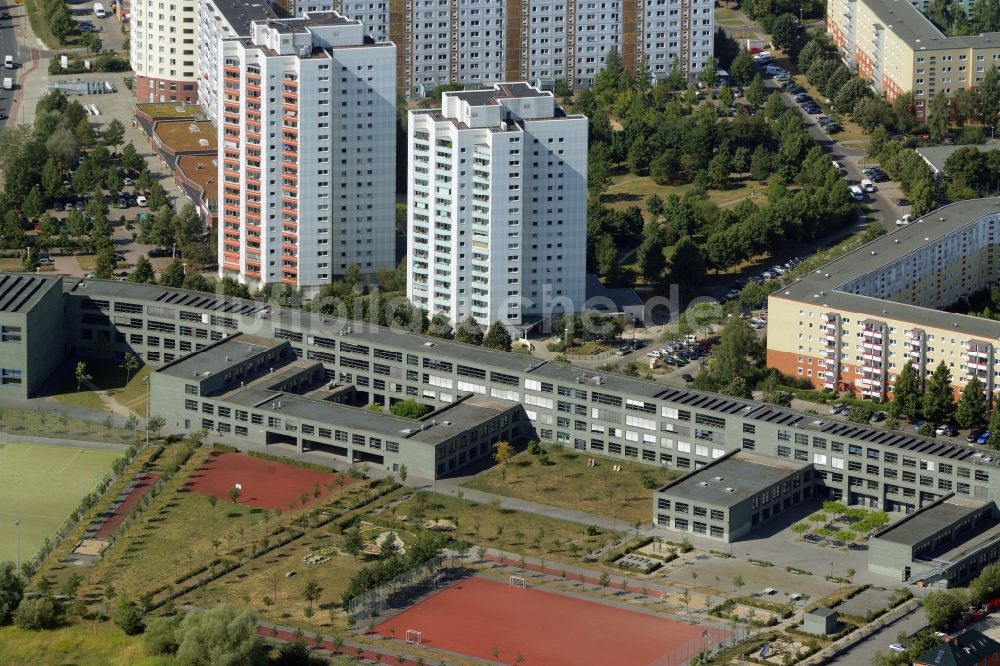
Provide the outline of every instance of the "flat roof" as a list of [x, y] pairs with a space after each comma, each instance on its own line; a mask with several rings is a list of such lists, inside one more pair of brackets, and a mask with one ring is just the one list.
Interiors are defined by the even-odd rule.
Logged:
[[209, 121], [195, 121], [174, 120], [170, 121], [161, 121], [154, 124], [153, 133], [163, 146], [175, 153], [208, 152], [217, 150], [217, 133], [213, 124]]
[[217, 199], [219, 191], [217, 155], [196, 155], [181, 155], [177, 161], [177, 166], [187, 179], [202, 189], [205, 200]]
[[889, 526], [874, 536], [878, 539], [892, 543], [913, 546], [983, 508], [989, 503], [963, 499], [953, 496], [923, 508], [903, 518], [895, 524]]
[[165, 118], [204, 117], [205, 112], [202, 106], [197, 104], [169, 103], [146, 103], [144, 104], [136, 104], [136, 110], [145, 114], [154, 119]]
[[972, 48], [987, 48], [1000, 46], [1000, 33], [986, 33], [979, 35], [948, 37], [943, 33], [917, 8], [907, 0], [863, 0], [880, 22], [884, 24], [884, 28], [891, 31], [900, 39], [907, 43], [914, 51], [929, 50]]
[[0, 275], [0, 312], [15, 313], [27, 313], [38, 304], [47, 291], [59, 282], [59, 278], [53, 277], [44, 277], [28, 274], [14, 274], [6, 273]]
[[477, 396], [472, 396], [463, 401], [451, 404], [424, 417], [420, 423], [424, 428], [416, 431], [417, 426], [410, 426], [415, 432], [407, 439], [424, 443], [435, 444], [455, 434], [475, 427], [479, 424], [498, 415], [515, 409], [517, 405], [511, 402]]
[[169, 376], [190, 378], [191, 377], [205, 378], [225, 371], [242, 360], [266, 350], [289, 344], [285, 341], [243, 334], [239, 334], [181, 358], [174, 362], [160, 368], [158, 372]]
[[256, 21], [279, 18], [269, 3], [258, 0], [253, 2], [242, 0], [211, 0], [211, 2], [235, 32], [235, 36], [245, 36], [250, 34], [252, 21]]
[[767, 457], [739, 450], [666, 485], [660, 491], [693, 503], [703, 503], [716, 506], [733, 506], [759, 493], [793, 474], [806, 468], [809, 464]]
[[804, 275], [771, 295], [771, 297], [807, 303], [813, 306], [833, 310], [846, 310], [869, 314], [874, 318], [887, 318], [909, 322], [918, 327], [923, 326], [960, 330], [967, 334], [994, 340], [1000, 338], [1000, 323], [992, 320], [840, 291], [844, 285], [901, 259], [989, 214], [1000, 214], [1000, 198], [983, 198], [958, 202], [944, 206], [912, 222], [872, 241]]
[[542, 91], [524, 82], [513, 82], [511, 83], [498, 83], [489, 89], [456, 91], [443, 93], [446, 95], [455, 97], [475, 106], [497, 105], [501, 99], [552, 97], [551, 93], [547, 91]]
[[816, 616], [821, 617], [829, 617], [838, 615], [838, 611], [829, 608], [823, 607], [819, 607], [807, 612], [806, 615]]

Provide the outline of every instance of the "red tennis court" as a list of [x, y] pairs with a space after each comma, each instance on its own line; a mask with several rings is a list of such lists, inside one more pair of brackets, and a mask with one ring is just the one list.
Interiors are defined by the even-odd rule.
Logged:
[[[625, 664], [632, 666], [665, 666], [684, 663], [701, 649], [719, 642], [725, 633], [699, 625], [691, 625], [644, 613], [534, 588], [521, 588], [481, 577], [471, 577], [443, 590], [377, 626], [376, 633], [404, 640], [408, 630], [419, 631], [421, 645], [455, 652], [505, 664], [513, 664], [521, 654], [525, 665], [574, 666]], [[494, 657], [494, 649], [498, 650], [499, 658]]]
[[[318, 500], [313, 495], [314, 485], [319, 483], [320, 499], [341, 488], [338, 473], [324, 472], [262, 459], [239, 453], [217, 452], [212, 453], [203, 465], [193, 473], [185, 488], [192, 492], [206, 496], [213, 495], [223, 501], [228, 501], [228, 493], [235, 484], [241, 484], [241, 495], [236, 502], [258, 508], [269, 509], [279, 508], [286, 509], [291, 501], [297, 506], [301, 506], [300, 500], [302, 493], [308, 494], [306, 505]], [[350, 484], [351, 479], [344, 476], [344, 487]]]

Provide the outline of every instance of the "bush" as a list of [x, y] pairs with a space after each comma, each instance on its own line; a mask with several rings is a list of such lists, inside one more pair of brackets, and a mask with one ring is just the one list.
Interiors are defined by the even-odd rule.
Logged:
[[397, 402], [390, 407], [390, 411], [393, 415], [405, 418], [418, 419], [428, 413], [432, 408], [413, 399], [408, 399]]
[[29, 630], [40, 630], [54, 627], [57, 619], [57, 613], [55, 603], [51, 596], [47, 595], [28, 599], [23, 599], [14, 614], [14, 622], [19, 628]]
[[150, 656], [172, 654], [176, 652], [178, 645], [176, 631], [179, 623], [177, 618], [163, 617], [158, 617], [149, 622], [143, 638], [146, 653]]
[[126, 635], [131, 636], [137, 635], [143, 631], [143, 625], [141, 615], [133, 602], [127, 597], [123, 595], [118, 600], [114, 620], [114, 622]]

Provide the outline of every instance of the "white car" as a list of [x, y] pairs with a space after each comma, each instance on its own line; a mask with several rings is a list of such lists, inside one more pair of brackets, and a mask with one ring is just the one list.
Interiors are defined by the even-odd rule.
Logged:
[[133, 179], [127, 177], [123, 179], [123, 185], [126, 186], [131, 186], [135, 185]]
[[656, 359], [660, 358], [662, 355], [660, 351], [659, 350], [655, 350], [650, 352], [649, 352], [645, 355], [648, 357]]
[[147, 202], [147, 197], [144, 195], [139, 195], [136, 199], [136, 204], [139, 206], [143, 207], [147, 206], [148, 200]]
[[896, 220], [895, 224], [898, 226], [905, 226], [911, 223], [912, 219], [912, 214], [905, 214], [904, 216]]
[[889, 647], [890, 650], [894, 652], [901, 653], [906, 652], [907, 648], [904, 644], [898, 643], [892, 643]]

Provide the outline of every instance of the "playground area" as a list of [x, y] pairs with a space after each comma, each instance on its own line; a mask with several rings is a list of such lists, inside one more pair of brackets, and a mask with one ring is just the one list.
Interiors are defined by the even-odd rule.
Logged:
[[726, 638], [726, 632], [703, 625], [684, 623], [653, 614], [531, 587], [523, 577], [511, 576], [508, 582], [476, 576], [463, 579], [375, 626], [377, 634], [425, 647], [453, 652], [488, 661], [506, 664], [524, 663], [557, 666], [601, 666], [614, 663], [642, 666], [679, 666], [702, 650], [714, 646]]
[[215, 496], [221, 501], [228, 501], [230, 489], [238, 484], [242, 488], [236, 503], [260, 509], [288, 509], [313, 503], [350, 484], [351, 478], [332, 472], [325, 472], [254, 457], [245, 454], [215, 451], [211, 453], [203, 465], [191, 475], [191, 479], [185, 487], [187, 491], [206, 496]]
[[[22, 562], [35, 553], [43, 540], [53, 534], [79, 503], [82, 496], [91, 491], [101, 478], [110, 471], [114, 460], [122, 455], [119, 451], [3, 441], [0, 445], [0, 526], [0, 561], [17, 559], [17, 537], [20, 537], [20, 553]], [[20, 521], [19, 528], [14, 529], [14, 521]]]

